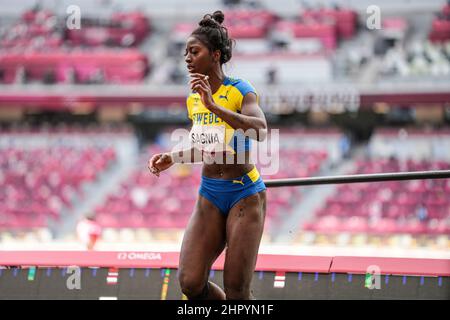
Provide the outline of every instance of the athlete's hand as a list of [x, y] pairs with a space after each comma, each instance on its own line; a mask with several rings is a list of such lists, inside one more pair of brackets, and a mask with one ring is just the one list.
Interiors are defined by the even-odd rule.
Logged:
[[171, 167], [174, 163], [172, 156], [168, 153], [161, 153], [159, 154], [153, 155], [149, 161], [148, 162], [148, 167], [150, 171], [150, 172], [159, 177], [159, 173]]
[[212, 96], [212, 92], [210, 84], [208, 80], [208, 76], [201, 74], [197, 73], [194, 73], [190, 74], [191, 79], [190, 82], [191, 90], [196, 91], [200, 95], [202, 103], [208, 109], [215, 104]]

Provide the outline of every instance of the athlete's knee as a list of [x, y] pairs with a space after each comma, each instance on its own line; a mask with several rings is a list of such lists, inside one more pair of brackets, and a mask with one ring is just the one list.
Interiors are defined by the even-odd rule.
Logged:
[[188, 299], [199, 299], [206, 298], [208, 292], [208, 287], [204, 280], [199, 278], [180, 273], [178, 277], [179, 282], [181, 290]]
[[250, 287], [245, 285], [239, 284], [226, 284], [225, 287], [226, 300], [248, 300], [252, 298]]

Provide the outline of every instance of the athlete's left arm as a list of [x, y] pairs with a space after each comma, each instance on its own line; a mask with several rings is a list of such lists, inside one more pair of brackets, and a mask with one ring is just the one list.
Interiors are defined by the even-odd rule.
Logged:
[[191, 74], [191, 89], [195, 90], [199, 93], [204, 106], [236, 130], [239, 129], [243, 130], [245, 135], [252, 139], [259, 141], [265, 140], [267, 133], [267, 124], [265, 116], [258, 103], [256, 94], [252, 92], [248, 92], [243, 98], [241, 106], [241, 113], [234, 112], [216, 104], [213, 99], [210, 85], [207, 76], [200, 74]]
[[[216, 104], [214, 104], [208, 107], [210, 110], [227, 123], [234, 129], [242, 129], [248, 137], [258, 141], [264, 141], [267, 135], [267, 122], [264, 114], [258, 103], [257, 98], [255, 93], [249, 92], [243, 98], [241, 109], [241, 113], [234, 112]], [[255, 137], [253, 133], [257, 134]]]

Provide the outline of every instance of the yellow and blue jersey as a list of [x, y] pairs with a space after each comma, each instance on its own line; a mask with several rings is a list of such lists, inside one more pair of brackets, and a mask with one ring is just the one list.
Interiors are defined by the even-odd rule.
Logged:
[[[240, 132], [235, 130], [227, 123], [204, 106], [198, 93], [191, 93], [187, 99], [188, 116], [192, 121], [192, 128], [190, 134], [191, 144], [204, 151], [210, 152], [223, 151], [234, 154], [246, 151], [250, 151], [250, 139], [246, 137]], [[255, 165], [252, 170], [241, 176], [233, 179], [218, 179], [202, 176], [199, 194], [207, 199], [215, 205], [223, 215], [227, 215], [232, 208], [242, 199], [267, 189]], [[258, 99], [257, 92], [249, 82], [244, 80], [226, 77], [218, 90], [213, 95], [214, 102], [222, 107], [237, 113], [241, 113], [242, 102], [246, 94], [253, 92]]]
[[[191, 143], [203, 150], [212, 151], [223, 151], [233, 153], [238, 153], [251, 150], [250, 138], [243, 136], [241, 132], [236, 131], [227, 123], [204, 106], [198, 93], [191, 93], [187, 99], [188, 116], [192, 121], [193, 128], [190, 134]], [[223, 82], [219, 89], [213, 95], [213, 99], [216, 104], [234, 112], [240, 113], [243, 99], [247, 93], [252, 92], [258, 97], [257, 93], [253, 86], [247, 81], [242, 79], [237, 79], [229, 77], [225, 77]], [[223, 148], [216, 149], [219, 145]]]

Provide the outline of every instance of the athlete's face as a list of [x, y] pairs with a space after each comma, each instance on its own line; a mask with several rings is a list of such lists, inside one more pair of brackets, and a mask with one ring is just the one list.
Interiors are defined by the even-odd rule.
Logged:
[[211, 69], [217, 62], [220, 57], [220, 51], [213, 53], [200, 41], [196, 37], [190, 36], [188, 39], [186, 44], [185, 59], [189, 73], [209, 74]]

